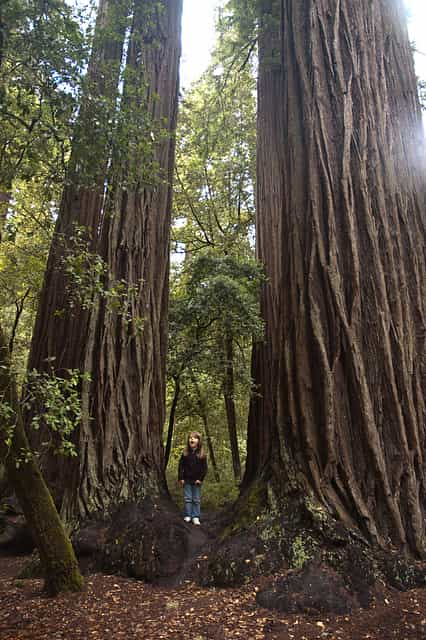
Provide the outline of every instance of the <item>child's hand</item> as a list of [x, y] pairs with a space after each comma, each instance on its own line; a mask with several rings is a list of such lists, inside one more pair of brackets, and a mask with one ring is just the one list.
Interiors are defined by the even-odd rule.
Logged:
[[178, 481], [183, 487], [184, 485], [184, 480], [180, 480]]
[[200, 485], [203, 483], [199, 480], [196, 480], [195, 483], [196, 485]]

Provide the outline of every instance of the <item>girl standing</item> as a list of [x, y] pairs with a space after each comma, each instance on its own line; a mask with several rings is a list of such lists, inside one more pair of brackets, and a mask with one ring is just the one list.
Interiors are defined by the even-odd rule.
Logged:
[[200, 525], [201, 486], [207, 471], [207, 459], [202, 446], [201, 434], [197, 432], [190, 432], [187, 439], [187, 444], [180, 458], [178, 469], [178, 480], [183, 487], [184, 495], [184, 518], [185, 522], [191, 522], [195, 525]]

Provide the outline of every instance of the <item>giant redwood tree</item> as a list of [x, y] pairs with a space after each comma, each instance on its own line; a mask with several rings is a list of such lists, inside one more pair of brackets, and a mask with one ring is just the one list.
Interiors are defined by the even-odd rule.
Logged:
[[425, 555], [426, 302], [424, 141], [416, 83], [402, 0], [298, 0], [262, 0], [259, 47], [257, 231], [259, 259], [264, 263], [267, 277], [262, 290], [262, 309], [266, 323], [265, 342], [256, 346], [252, 368], [259, 389], [252, 403], [249, 421], [246, 488], [260, 477], [270, 479], [276, 494], [288, 505], [291, 497], [307, 495], [327, 513], [371, 542]]
[[118, 305], [110, 305], [104, 297], [94, 320], [88, 344], [85, 369], [91, 372], [93, 381], [87, 399], [89, 420], [83, 425], [80, 435], [80, 457], [78, 461], [78, 483], [70, 486], [65, 498], [72, 511], [87, 512], [95, 506], [99, 509], [126, 499], [139, 499], [166, 493], [162, 438], [165, 415], [165, 368], [166, 364], [170, 226], [171, 214], [171, 187], [174, 162], [174, 132], [177, 114], [181, 0], [136, 2], [130, 38], [123, 98], [124, 129], [120, 138], [120, 152], [112, 158], [113, 176], [101, 236], [101, 253], [108, 267], [106, 291], [124, 282], [125, 294]]
[[[108, 116], [105, 126], [113, 119], [112, 145], [110, 136], [104, 136], [96, 146], [94, 158], [85, 156], [91, 142], [94, 113], [88, 107], [88, 118], [80, 123], [78, 131], [84, 142], [77, 140], [69, 187], [65, 190], [58, 221], [59, 232], [52, 248], [34, 336], [30, 366], [40, 369], [47, 365], [61, 370], [73, 367], [89, 372], [92, 380], [81, 390], [87, 417], [74, 434], [78, 457], [66, 460], [50, 456], [43, 466], [67, 520], [104, 510], [119, 502], [165, 491], [161, 432], [164, 420], [165, 390], [165, 363], [171, 193], [171, 180], [174, 158], [174, 132], [177, 108], [178, 66], [180, 54], [180, 34], [181, 0], [136, 0], [128, 6], [129, 27], [122, 92], [119, 83], [119, 72], [124, 33], [122, 19], [111, 22], [100, 40], [103, 59], [110, 58], [115, 75], [108, 84], [101, 82], [95, 62], [92, 82], [103, 105], [114, 103], [116, 111]], [[66, 243], [70, 235], [77, 236], [76, 251], [81, 250], [81, 233], [85, 242], [82, 255], [83, 268], [99, 265], [94, 275], [98, 280], [89, 304], [84, 297], [76, 302], [72, 287], [76, 264]], [[105, 0], [104, 15], [112, 17], [125, 3]], [[84, 161], [89, 165], [81, 180], [80, 172]]]

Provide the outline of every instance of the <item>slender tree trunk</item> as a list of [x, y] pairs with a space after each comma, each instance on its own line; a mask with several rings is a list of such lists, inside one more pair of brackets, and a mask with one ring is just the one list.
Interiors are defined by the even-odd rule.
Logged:
[[165, 460], [164, 465], [166, 469], [167, 467], [170, 456], [174, 427], [176, 410], [180, 393], [180, 380], [179, 376], [174, 378], [175, 389], [171, 406], [170, 410], [168, 426], [167, 439], [165, 453]]
[[275, 0], [262, 2], [263, 11], [259, 55], [258, 200], [257, 225], [259, 258], [264, 262], [267, 276], [262, 295], [262, 308], [266, 323], [266, 341], [255, 349], [252, 368], [260, 390], [250, 410], [245, 486], [265, 471], [271, 472], [281, 492], [293, 489], [296, 477], [335, 517], [360, 530], [371, 540], [423, 554], [425, 534], [425, 397], [426, 353], [425, 182], [424, 143], [414, 70], [402, 3], [398, 0], [364, 0], [360, 2], [324, 0], [320, 2]]
[[9, 205], [11, 195], [10, 186], [5, 188], [0, 185], [0, 244], [3, 237], [5, 222], [6, 223], [7, 214], [7, 210]]
[[198, 384], [194, 376], [192, 376], [192, 380], [196, 390], [198, 398], [198, 405], [200, 413], [200, 416], [202, 419], [206, 436], [207, 447], [209, 452], [209, 459], [210, 465], [213, 470], [216, 482], [220, 482], [220, 476], [214, 452], [213, 442], [211, 436], [208, 416], [208, 412]]
[[17, 397], [16, 384], [10, 368], [9, 353], [5, 337], [0, 326], [0, 401], [12, 409], [13, 413], [8, 422], [15, 422], [11, 443], [7, 443], [8, 427], [7, 423], [0, 424], [0, 456], [6, 467], [9, 479], [14, 489], [39, 552], [41, 563], [45, 573], [45, 589], [51, 596], [63, 591], [77, 591], [81, 589], [83, 581], [72, 546], [57, 512], [55, 505], [34, 458], [30, 453], [30, 447], [26, 437]]
[[220, 482], [220, 476], [215, 456], [212, 438], [211, 437], [208, 415], [206, 411], [203, 411], [201, 416], [203, 421], [206, 438], [207, 446], [209, 453], [209, 459], [210, 465], [213, 470], [214, 476], [216, 482]]
[[223, 385], [223, 391], [227, 420], [234, 474], [235, 480], [239, 482], [241, 479], [241, 466], [238, 441], [237, 432], [237, 426], [235, 406], [234, 395], [234, 369], [233, 364], [234, 360], [233, 347], [233, 340], [232, 335], [229, 330], [225, 330], [224, 342], [225, 364], [225, 375]]
[[[0, 183], [0, 241], [1, 243], [9, 204], [11, 195], [11, 188], [10, 179], [6, 179], [4, 175]], [[3, 8], [0, 6], [0, 72], [3, 72], [2, 67], [3, 63], [6, 37], [6, 25], [4, 18]], [[6, 87], [2, 82], [0, 85], [0, 105], [2, 105], [5, 100], [6, 94]]]

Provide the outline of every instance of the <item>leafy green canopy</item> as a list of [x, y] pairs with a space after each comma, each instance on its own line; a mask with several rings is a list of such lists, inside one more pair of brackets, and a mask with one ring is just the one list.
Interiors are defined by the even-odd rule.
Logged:
[[78, 111], [82, 70], [86, 66], [88, 50], [84, 17], [76, 8], [61, 0], [8, 0], [0, 5], [0, 291], [0, 320], [10, 336], [10, 346], [15, 348], [15, 355], [23, 368], [33, 323], [36, 302], [42, 281], [47, 254], [65, 174], [65, 165], [69, 155], [76, 115]]
[[0, 131], [0, 187], [10, 187], [17, 177], [31, 179], [38, 173], [38, 163], [48, 166], [52, 175], [61, 174], [68, 151], [72, 126], [78, 106], [78, 92], [82, 70], [87, 61], [87, 49], [83, 31], [83, 16], [62, 0], [11, 0], [3, 3], [0, 10], [0, 117], [2, 124]]
[[170, 335], [169, 372], [171, 376], [176, 376], [187, 367], [211, 373], [215, 378], [222, 378], [225, 363], [221, 343], [225, 329], [233, 335], [235, 340], [241, 347], [241, 374], [246, 370], [247, 362], [244, 356], [245, 348], [250, 345], [252, 337], [261, 335], [263, 328], [259, 315], [257, 294], [262, 270], [252, 261], [243, 262], [231, 256], [219, 256], [212, 254], [199, 254], [189, 263], [182, 278], [173, 282], [170, 311]]
[[[231, 401], [237, 422], [238, 446], [243, 460], [245, 455], [245, 429], [249, 396], [251, 391], [250, 358], [252, 338], [262, 336], [263, 327], [259, 314], [258, 291], [263, 272], [254, 259], [254, 215], [256, 119], [255, 40], [243, 42], [234, 16], [227, 7], [218, 18], [218, 41], [209, 68], [182, 98], [177, 133], [177, 164], [175, 186], [171, 291], [168, 371], [169, 375], [168, 402], [176, 416], [174, 439], [177, 446], [171, 453], [168, 475], [173, 478], [180, 448], [187, 430], [198, 428], [209, 438], [209, 456], [215, 455], [218, 473], [210, 471], [206, 493], [216, 506], [236, 489], [231, 459], [228, 407]], [[215, 478], [220, 478], [220, 485], [216, 485]]]
[[183, 98], [180, 108], [177, 136], [177, 165], [175, 185], [175, 224], [173, 228], [174, 249], [178, 251], [185, 251], [186, 255], [208, 248], [213, 249], [223, 255], [230, 253], [248, 257], [253, 255], [256, 118], [255, 79], [247, 48], [241, 47], [233, 23], [223, 15], [218, 22], [219, 39], [209, 67], [200, 79]]
[[[257, 290], [260, 273], [254, 262], [254, 195], [256, 120], [255, 79], [251, 62], [247, 57], [247, 50], [241, 48], [239, 37], [229, 13], [223, 13], [218, 20], [218, 42], [208, 69], [182, 100], [177, 131], [177, 161], [173, 228], [174, 250], [184, 254], [184, 260], [176, 264], [171, 290], [170, 343], [169, 371], [175, 375], [179, 368], [195, 358], [198, 370], [214, 369], [211, 362], [216, 361], [215, 377], [223, 377], [224, 357], [219, 338], [225, 327], [247, 345], [260, 326], [257, 304]], [[203, 354], [211, 363], [202, 365], [200, 359]]]

